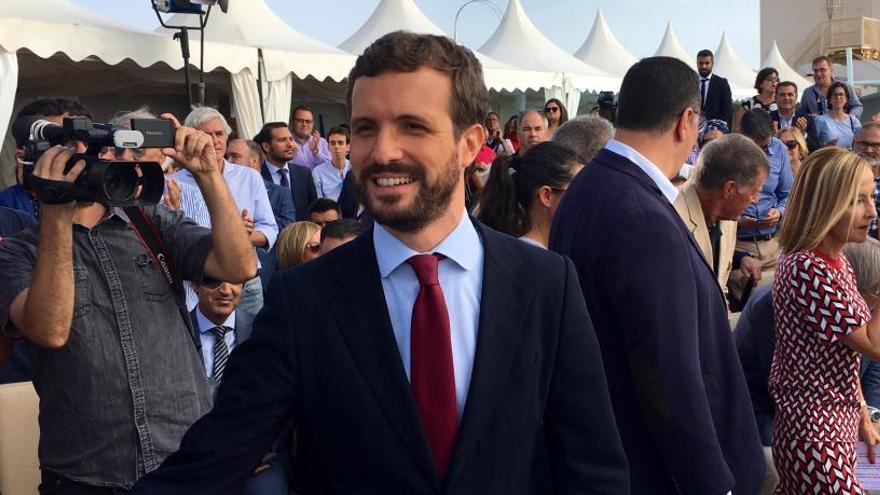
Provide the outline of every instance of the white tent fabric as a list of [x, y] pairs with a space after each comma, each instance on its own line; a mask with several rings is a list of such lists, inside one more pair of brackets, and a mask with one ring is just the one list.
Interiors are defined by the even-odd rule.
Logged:
[[[448, 36], [420, 10], [413, 0], [381, 0], [366, 22], [346, 40], [340, 44], [339, 48], [353, 54], [359, 54], [371, 43], [387, 33], [398, 30], [405, 30], [414, 32]], [[559, 78], [551, 71], [522, 70], [489, 57], [479, 52], [475, 52], [483, 67], [486, 85], [491, 89], [512, 91], [548, 87], [560, 83]]]
[[773, 67], [779, 74], [780, 81], [790, 81], [795, 83], [800, 91], [813, 84], [803, 77], [788, 64], [782, 55], [777, 44], [776, 40], [774, 40], [763, 61], [761, 67]]
[[13, 53], [4, 50], [0, 47], [0, 139], [5, 136], [12, 116], [17, 88], [18, 74], [18, 65], [17, 56]]
[[581, 91], [590, 90], [618, 90], [622, 80], [583, 62], [561, 49], [547, 38], [543, 34], [527, 16], [519, 0], [511, 0], [502, 21], [490, 37], [478, 50], [483, 53], [508, 64], [525, 69], [556, 72], [563, 75], [565, 79], [563, 86]]
[[696, 70], [695, 59], [695, 54], [692, 56], [684, 49], [673, 29], [671, 21], [668, 21], [664, 35], [657, 49], [653, 56], [665, 56], [677, 58], [683, 61]]
[[257, 134], [263, 125], [263, 121], [259, 104], [259, 94], [256, 80], [249, 68], [231, 75], [231, 83], [233, 98], [233, 111], [236, 118], [237, 129], [239, 136], [250, 139]]
[[264, 102], [265, 122], [289, 122], [292, 102], [293, 77], [289, 73], [288, 76], [284, 78], [272, 81], [265, 81], [263, 93], [264, 95]]
[[[285, 78], [291, 71], [301, 78], [309, 76], [322, 80], [328, 77], [338, 82], [346, 77], [354, 62], [354, 57], [332, 46], [314, 39], [291, 28], [266, 5], [263, 0], [237, 0], [230, 2], [228, 13], [221, 13], [219, 9], [213, 9], [204, 33], [206, 40], [227, 43], [235, 45], [262, 49], [268, 81], [272, 81]], [[197, 16], [177, 13], [165, 22], [169, 25], [184, 25], [193, 26], [197, 24]], [[156, 31], [167, 32], [163, 27]], [[197, 35], [193, 34], [192, 39], [197, 39]]]
[[[142, 67], [148, 67], [161, 61], [176, 70], [184, 66], [178, 43], [168, 37], [126, 26], [115, 20], [107, 18], [76, 5], [67, 0], [3, 0], [0, 4], [0, 47], [12, 53], [25, 48], [45, 59], [60, 51], [76, 62], [94, 55], [111, 66], [129, 58]], [[206, 45], [205, 70], [210, 71], [221, 66], [233, 74], [247, 67], [256, 70], [256, 49], [243, 46], [211, 43]], [[197, 43], [191, 43], [192, 60], [198, 60], [200, 49]]]
[[754, 87], [756, 72], [747, 66], [735, 53], [727, 39], [726, 33], [722, 33], [721, 41], [714, 54], [714, 66], [713, 71], [719, 75], [728, 79], [732, 95], [735, 100], [748, 98], [756, 94]]
[[591, 31], [582, 45], [574, 55], [578, 59], [611, 74], [622, 78], [630, 67], [638, 61], [618, 40], [609, 27], [601, 9], [598, 9]]

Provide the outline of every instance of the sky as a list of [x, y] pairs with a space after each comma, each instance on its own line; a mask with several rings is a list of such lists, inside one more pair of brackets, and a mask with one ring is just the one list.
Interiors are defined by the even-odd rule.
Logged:
[[[587, 37], [598, 9], [602, 8], [609, 26], [624, 46], [637, 57], [652, 55], [660, 43], [667, 21], [671, 21], [675, 31], [686, 50], [694, 54], [702, 48], [716, 49], [724, 30], [735, 51], [745, 63], [754, 68], [759, 65], [766, 47], [760, 47], [759, 0], [520, 0], [527, 14], [549, 39], [570, 53], [575, 52]], [[264, 0], [267, 4], [294, 29], [335, 46], [341, 43], [357, 30], [371, 14], [380, 0], [323, 0], [319, 1], [279, 0]], [[149, 0], [73, 0], [73, 2], [121, 21], [126, 24], [152, 30], [158, 25]], [[474, 2], [463, 10], [458, 23], [459, 40], [469, 47], [478, 48], [489, 38], [500, 20], [489, 6]], [[465, 0], [414, 0], [419, 8], [436, 24], [447, 33], [452, 34], [455, 14]], [[508, 0], [492, 0], [502, 12], [507, 8]]]

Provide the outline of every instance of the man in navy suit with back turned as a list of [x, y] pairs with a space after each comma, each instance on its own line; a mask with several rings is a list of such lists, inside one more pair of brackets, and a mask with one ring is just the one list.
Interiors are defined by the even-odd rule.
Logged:
[[765, 465], [747, 387], [731, 335], [723, 294], [693, 237], [672, 206], [678, 193], [669, 178], [674, 176], [698, 138], [700, 90], [693, 70], [677, 59], [656, 56], [639, 61], [627, 73], [620, 89], [616, 135], [573, 181], [561, 203], [551, 233], [551, 250], [572, 257], [600, 344], [617, 422], [628, 460], [632, 494], [723, 495], [728, 493], [753, 495], [761, 485]]
[[598, 348], [572, 263], [568, 260], [482, 226], [465, 213], [464, 173], [486, 140], [481, 121], [488, 108], [481, 66], [471, 51], [444, 37], [395, 31], [375, 41], [358, 59], [349, 77], [348, 96], [352, 131], [351, 160], [359, 196], [375, 220], [373, 226], [352, 242], [274, 277], [250, 338], [229, 359], [213, 410], [190, 429], [176, 454], [135, 488], [134, 494], [235, 494], [284, 425], [292, 421], [297, 433], [295, 477], [302, 493], [419, 494], [533, 494], [533, 482], [542, 481], [541, 490], [564, 494], [629, 494], [626, 464], [615, 425]]

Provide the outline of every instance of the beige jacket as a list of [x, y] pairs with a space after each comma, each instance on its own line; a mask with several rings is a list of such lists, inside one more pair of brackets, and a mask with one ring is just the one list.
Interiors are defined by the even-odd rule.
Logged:
[[[709, 231], [697, 193], [694, 182], [690, 180], [683, 186], [675, 202], [674, 207], [697, 242], [706, 261], [710, 267], [714, 267], [714, 262]], [[733, 256], [737, 240], [736, 235], [737, 225], [735, 221], [720, 221], [721, 234], [720, 242], [718, 272], [716, 276], [717, 281], [723, 292], [727, 295], [727, 282], [732, 266]]]

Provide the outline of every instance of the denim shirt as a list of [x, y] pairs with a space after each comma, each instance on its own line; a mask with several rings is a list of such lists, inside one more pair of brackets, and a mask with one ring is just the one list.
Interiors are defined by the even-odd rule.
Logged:
[[[211, 392], [191, 336], [189, 319], [183, 317], [178, 305], [183, 291], [173, 292], [155, 265], [152, 256], [133, 230], [122, 210], [114, 209], [90, 230], [80, 225], [73, 225], [73, 270], [75, 299], [68, 344], [55, 350], [29, 345], [33, 382], [40, 399], [39, 421], [40, 425], [39, 455], [41, 468], [73, 480], [97, 486], [129, 489], [141, 475], [157, 468], [163, 459], [176, 450], [186, 429], [211, 408]], [[211, 243], [210, 231], [185, 218], [182, 213], [161, 205], [144, 208], [170, 251], [176, 271], [182, 279], [200, 280]], [[37, 251], [38, 227], [30, 228], [0, 243], [0, 327], [7, 335], [20, 336], [9, 318], [9, 307], [14, 298], [30, 285]]]
[[[770, 210], [774, 208], [784, 215], [788, 197], [793, 185], [794, 180], [787, 149], [779, 139], [772, 137], [766, 153], [770, 167], [769, 173], [759, 194], [758, 204], [751, 204], [744, 210], [743, 215], [762, 220], [766, 218]], [[750, 229], [739, 227], [736, 234], [740, 238], [762, 235], [772, 235], [777, 232], [781, 222], [771, 227], [754, 228]]]

